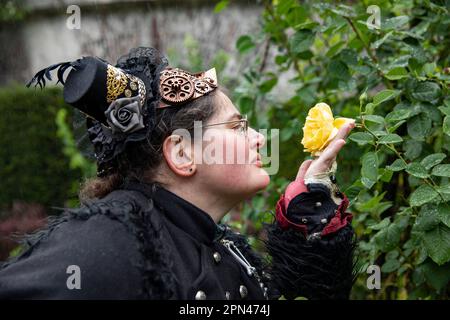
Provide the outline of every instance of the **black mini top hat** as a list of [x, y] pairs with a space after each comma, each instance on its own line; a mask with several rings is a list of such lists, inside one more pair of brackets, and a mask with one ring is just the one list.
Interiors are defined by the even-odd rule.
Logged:
[[[154, 48], [139, 47], [130, 50], [129, 54], [122, 56], [115, 67], [101, 58], [90, 56], [84, 57], [74, 61], [55, 64], [39, 71], [27, 85], [28, 87], [34, 83], [42, 88], [46, 83], [46, 79], [51, 81], [51, 71], [56, 70], [58, 81], [64, 85], [63, 95], [65, 102], [76, 108], [86, 116], [86, 124], [89, 138], [94, 146], [98, 169], [97, 176], [103, 176], [112, 169], [112, 160], [123, 151], [129, 142], [144, 140], [155, 125], [154, 115], [161, 98], [159, 90], [160, 73], [168, 66], [168, 60]], [[67, 69], [72, 69], [65, 80], [64, 74]]]
[[[106, 126], [109, 126], [107, 110], [112, 102], [121, 98], [130, 98], [135, 97], [143, 113], [145, 113], [146, 89], [144, 82], [139, 78], [119, 68], [113, 66], [104, 60], [97, 57], [87, 56], [72, 62], [66, 62], [53, 65], [38, 72], [32, 80], [26, 85], [29, 86], [34, 82], [41, 87], [45, 86], [45, 76], [51, 81], [50, 71], [54, 69], [58, 68], [58, 82], [61, 82], [64, 86], [63, 94], [65, 102], [77, 108], [87, 116], [99, 121]], [[65, 70], [70, 67], [73, 67], [64, 82], [63, 75]]]

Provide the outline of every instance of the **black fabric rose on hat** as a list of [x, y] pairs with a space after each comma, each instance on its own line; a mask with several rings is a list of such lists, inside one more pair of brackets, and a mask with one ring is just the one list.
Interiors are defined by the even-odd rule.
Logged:
[[129, 133], [145, 128], [141, 107], [139, 102], [140, 98], [138, 97], [131, 98], [120, 98], [112, 102], [109, 107], [105, 112], [106, 119], [113, 132], [118, 132]]

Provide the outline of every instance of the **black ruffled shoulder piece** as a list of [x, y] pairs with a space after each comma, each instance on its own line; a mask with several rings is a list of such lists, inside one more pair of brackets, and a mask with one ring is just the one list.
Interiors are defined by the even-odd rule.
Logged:
[[175, 281], [171, 272], [171, 262], [168, 257], [166, 248], [162, 240], [160, 231], [161, 225], [156, 214], [153, 214], [152, 209], [154, 207], [147, 202], [152, 201], [140, 193], [135, 191], [127, 190], [117, 190], [110, 193], [104, 198], [86, 203], [82, 206], [78, 208], [62, 208], [66, 211], [60, 216], [50, 219], [47, 227], [35, 233], [24, 238], [23, 243], [27, 249], [20, 255], [1, 266], [2, 268], [18, 260], [23, 259], [30, 255], [43, 239], [47, 238], [56, 227], [70, 219], [87, 220], [96, 215], [102, 215], [120, 222], [136, 237], [136, 245], [143, 258], [141, 262], [136, 262], [138, 268], [143, 276], [142, 289], [142, 299], [148, 299], [165, 300], [171, 298], [175, 290]]

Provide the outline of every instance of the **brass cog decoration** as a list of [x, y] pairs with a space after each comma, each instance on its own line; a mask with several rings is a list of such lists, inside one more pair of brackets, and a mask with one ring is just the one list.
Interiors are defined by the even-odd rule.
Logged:
[[201, 94], [203, 95], [204, 94], [210, 91], [210, 89], [208, 85], [205, 82], [201, 81], [195, 81], [195, 90]]
[[181, 103], [187, 100], [193, 96], [195, 90], [194, 87], [194, 83], [186, 76], [178, 73], [170, 76], [164, 79], [160, 85], [161, 89], [161, 93], [164, 99], [172, 103], [176, 104]]

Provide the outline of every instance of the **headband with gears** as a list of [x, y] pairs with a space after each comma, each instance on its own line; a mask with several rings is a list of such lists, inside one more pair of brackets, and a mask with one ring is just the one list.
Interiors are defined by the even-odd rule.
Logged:
[[215, 68], [210, 69], [210, 70], [194, 74], [188, 72], [178, 68], [173, 68], [169, 67], [162, 71], [160, 75], [160, 86], [161, 100], [159, 104], [156, 108], [163, 108], [183, 105], [184, 104], [190, 101], [198, 98], [211, 92], [217, 88], [218, 83]]

